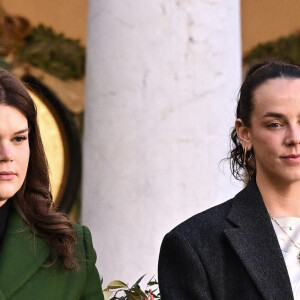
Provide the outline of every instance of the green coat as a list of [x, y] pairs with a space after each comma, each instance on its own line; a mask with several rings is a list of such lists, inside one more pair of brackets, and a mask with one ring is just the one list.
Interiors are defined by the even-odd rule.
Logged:
[[74, 300], [79, 299], [98, 300], [102, 300], [103, 298], [98, 271], [95, 266], [96, 254], [93, 248], [91, 236], [89, 229], [85, 226], [75, 225], [75, 229], [77, 236], [77, 243], [76, 247], [77, 259], [80, 266], [80, 271], [67, 271], [58, 263], [50, 267], [43, 266], [47, 261], [49, 253], [49, 248], [45, 242], [33, 234], [15, 211], [10, 213], [4, 239], [0, 252], [0, 300], [8, 299], [15, 300]]

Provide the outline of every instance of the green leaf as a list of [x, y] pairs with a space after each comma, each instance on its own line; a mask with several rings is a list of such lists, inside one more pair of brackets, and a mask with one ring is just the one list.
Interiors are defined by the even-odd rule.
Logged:
[[144, 275], [137, 280], [137, 282], [131, 287], [133, 288], [137, 287], [141, 281], [145, 276], [147, 274], [144, 274]]
[[141, 300], [141, 296], [129, 291], [125, 291], [125, 293], [128, 298], [128, 300]]
[[147, 297], [147, 295], [139, 288], [131, 288], [130, 291], [134, 292], [134, 293], [143, 297]]
[[159, 289], [157, 288], [153, 289], [155, 290], [151, 289], [151, 291], [147, 289], [146, 290], [147, 294], [149, 292], [154, 293]]
[[149, 286], [158, 285], [158, 283], [155, 279], [154, 281], [147, 282], [149, 283], [147, 285]]
[[110, 282], [106, 289], [112, 289], [125, 288], [129, 288], [124, 282], [117, 280], [113, 280], [115, 281]]

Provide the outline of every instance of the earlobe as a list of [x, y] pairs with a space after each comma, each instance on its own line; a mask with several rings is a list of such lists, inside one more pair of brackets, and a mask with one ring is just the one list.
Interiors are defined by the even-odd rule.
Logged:
[[250, 130], [247, 126], [245, 126], [243, 121], [239, 118], [238, 118], [235, 123], [235, 128], [240, 142], [242, 146], [248, 150], [250, 150], [252, 147], [251, 135]]

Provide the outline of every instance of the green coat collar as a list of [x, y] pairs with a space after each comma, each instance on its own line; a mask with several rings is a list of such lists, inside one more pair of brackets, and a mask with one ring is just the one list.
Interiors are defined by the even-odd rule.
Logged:
[[6, 232], [0, 253], [0, 300], [8, 298], [24, 285], [37, 271], [46, 261], [49, 255], [49, 249], [46, 243], [31, 232], [28, 227], [13, 209], [9, 217]]

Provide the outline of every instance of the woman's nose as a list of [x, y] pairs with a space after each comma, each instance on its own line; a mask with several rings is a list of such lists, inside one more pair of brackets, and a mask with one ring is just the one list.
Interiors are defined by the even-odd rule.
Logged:
[[5, 143], [0, 143], [0, 161], [8, 161], [12, 160], [13, 154], [12, 156], [12, 151], [9, 146]]
[[297, 126], [291, 127], [286, 138], [286, 143], [289, 145], [293, 145], [300, 144], [300, 129], [299, 125]]

